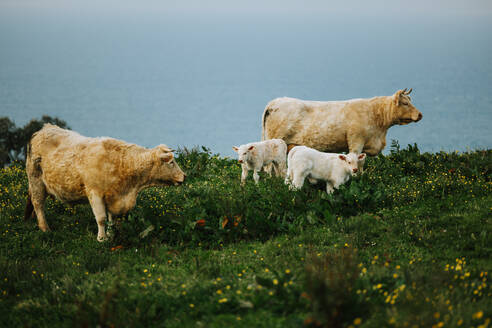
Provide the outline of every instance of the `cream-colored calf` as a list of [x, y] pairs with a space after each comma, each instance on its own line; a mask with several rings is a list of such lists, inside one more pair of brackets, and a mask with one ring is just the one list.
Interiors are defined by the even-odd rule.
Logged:
[[238, 147], [233, 147], [233, 150], [238, 153], [238, 160], [242, 167], [241, 183], [244, 184], [249, 171], [253, 169], [253, 178], [256, 184], [259, 180], [259, 172], [263, 167], [271, 176], [271, 167], [272, 165], [276, 176], [285, 177], [286, 169], [287, 146], [283, 140], [279, 139], [271, 139], [265, 141], [249, 143]]
[[288, 168], [285, 183], [290, 185], [296, 189], [300, 189], [303, 185], [306, 178], [312, 183], [319, 181], [326, 181], [326, 193], [331, 193], [341, 185], [348, 181], [350, 177], [356, 175], [358, 171], [358, 167], [363, 165], [366, 157], [366, 153], [358, 154], [351, 153], [346, 155], [342, 154], [328, 153], [324, 153], [305, 146], [296, 146], [289, 152], [288, 159]]

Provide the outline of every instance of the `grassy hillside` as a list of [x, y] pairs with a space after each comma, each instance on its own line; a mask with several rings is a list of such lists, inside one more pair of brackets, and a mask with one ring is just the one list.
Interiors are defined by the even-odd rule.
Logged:
[[297, 327], [301, 326], [352, 327], [479, 327], [492, 326], [492, 289], [490, 285], [492, 265], [492, 150], [463, 153], [420, 153], [415, 145], [401, 151], [396, 144], [390, 155], [367, 159], [365, 174], [354, 179], [329, 197], [324, 191], [324, 185], [306, 186], [300, 191], [290, 191], [278, 178], [262, 178], [258, 187], [249, 179], [245, 187], [239, 186], [240, 168], [236, 161], [210, 154], [207, 150], [179, 151], [178, 160], [190, 179], [182, 186], [148, 190], [140, 194], [136, 208], [112, 227], [114, 238], [105, 244], [96, 242], [97, 227], [89, 205], [81, 205], [71, 208], [51, 199], [46, 203], [47, 220], [53, 232], [41, 233], [33, 220], [22, 221], [27, 188], [26, 174], [22, 166], [11, 166], [0, 171], [0, 326], [52, 327], [57, 326], [147, 327], [154, 326], [179, 327]]

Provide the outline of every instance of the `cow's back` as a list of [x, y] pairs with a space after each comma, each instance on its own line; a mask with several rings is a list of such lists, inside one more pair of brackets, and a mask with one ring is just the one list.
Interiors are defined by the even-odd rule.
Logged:
[[41, 130], [34, 134], [30, 141], [29, 150], [26, 166], [28, 175], [40, 175], [48, 193], [53, 195], [62, 200], [69, 201], [74, 201], [83, 198], [85, 194], [84, 182], [81, 177], [77, 163], [77, 158], [80, 154], [80, 150], [84, 148], [91, 138], [84, 137], [75, 132], [63, 129], [50, 124], [45, 124]]
[[75, 144], [82, 139], [86, 138], [72, 131], [63, 129], [56, 126], [48, 123], [43, 126], [43, 128], [34, 134], [29, 143], [30, 152], [34, 155], [40, 156], [44, 156], [51, 153], [56, 151], [60, 148], [66, 147]]
[[342, 151], [346, 148], [345, 131], [346, 133], [346, 114], [344, 109], [347, 105], [356, 100], [342, 101], [307, 101], [294, 98], [288, 98], [284, 97], [275, 99], [269, 103], [265, 109], [263, 116], [263, 139], [271, 139], [275, 138], [282, 139], [288, 144], [292, 144], [305, 145], [319, 150]]

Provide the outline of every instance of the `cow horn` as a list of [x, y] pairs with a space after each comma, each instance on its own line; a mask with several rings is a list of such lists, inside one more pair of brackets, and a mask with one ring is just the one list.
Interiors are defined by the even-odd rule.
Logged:
[[410, 88], [406, 94], [408, 95], [412, 92], [413, 88]]
[[407, 88], [405, 88], [402, 92], [402, 94], [405, 94], [407, 90]]

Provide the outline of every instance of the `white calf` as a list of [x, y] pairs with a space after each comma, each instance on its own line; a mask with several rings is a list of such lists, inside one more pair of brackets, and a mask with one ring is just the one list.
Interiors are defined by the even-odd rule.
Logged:
[[249, 143], [238, 147], [232, 147], [234, 151], [238, 153], [238, 160], [242, 167], [241, 184], [244, 184], [249, 171], [253, 169], [253, 177], [256, 184], [259, 180], [259, 176], [258, 172], [265, 166], [273, 165], [275, 173], [278, 176], [285, 177], [286, 169], [286, 162], [287, 146], [283, 140], [279, 139], [271, 139], [265, 141]]
[[326, 189], [327, 193], [332, 193], [334, 189], [338, 187], [349, 180], [350, 176], [355, 176], [358, 171], [358, 167], [362, 168], [366, 157], [366, 153], [358, 154], [352, 153], [345, 155], [341, 154], [327, 153], [320, 152], [314, 149], [304, 146], [296, 146], [289, 152], [288, 159], [288, 166], [287, 175], [285, 180], [286, 184], [291, 183], [294, 188], [298, 189], [302, 187], [306, 177], [311, 183], [315, 183], [319, 180], [326, 181]]

